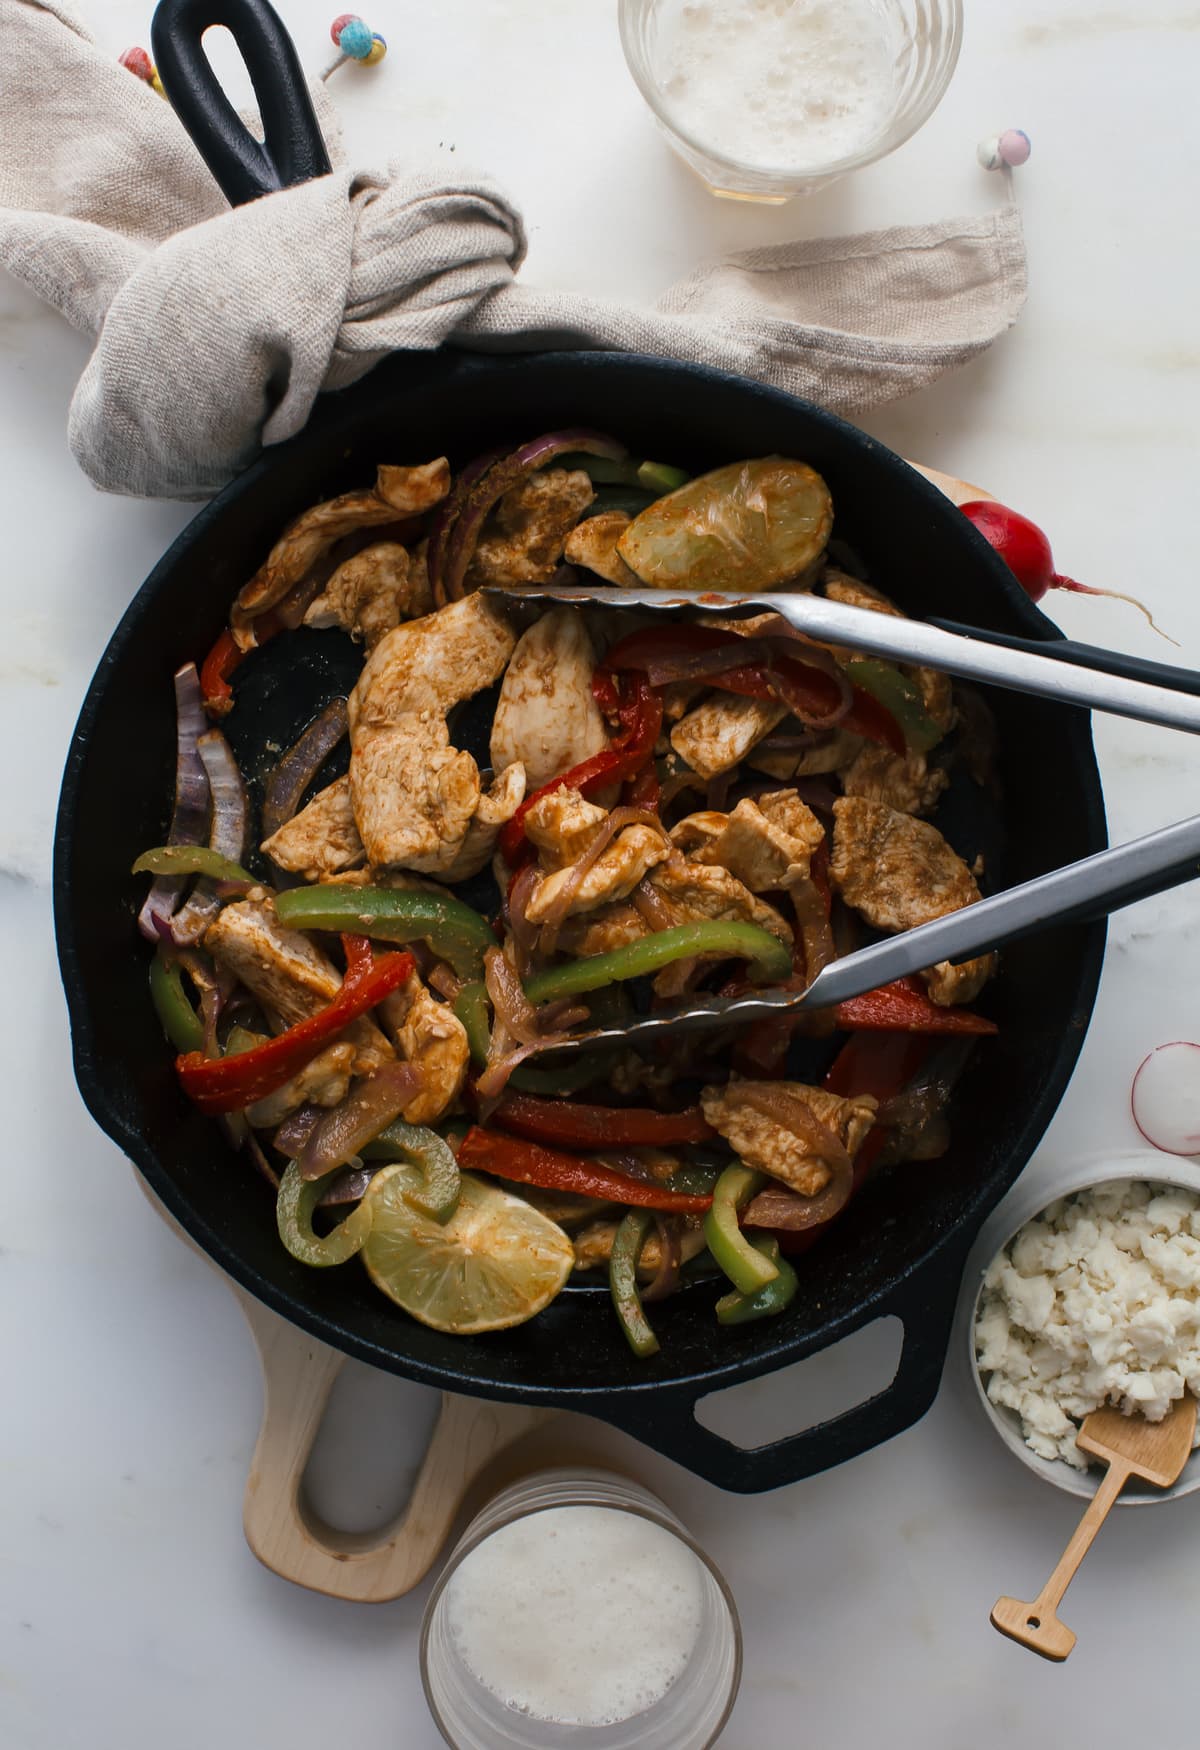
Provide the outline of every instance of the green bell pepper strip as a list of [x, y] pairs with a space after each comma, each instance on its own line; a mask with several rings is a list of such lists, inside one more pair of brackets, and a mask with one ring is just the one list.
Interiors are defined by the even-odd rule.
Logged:
[[204, 1026], [184, 990], [181, 967], [177, 963], [171, 964], [159, 951], [151, 962], [149, 978], [153, 1006], [168, 1040], [178, 1052], [201, 1052], [204, 1045]]
[[[547, 1096], [569, 1095], [599, 1078], [612, 1054], [596, 1052], [585, 1059], [577, 1058], [558, 1067], [540, 1070], [521, 1065], [510, 1078], [510, 1086], [532, 1094]], [[472, 1062], [481, 1069], [487, 1064], [490, 1032], [486, 986], [472, 981], [461, 988], [453, 1004], [453, 1011], [466, 1030]]]
[[555, 467], [586, 472], [594, 485], [619, 485], [643, 488], [658, 498], [688, 483], [691, 477], [684, 471], [669, 464], [646, 460], [639, 463], [630, 457], [619, 460], [604, 456], [570, 452], [561, 455], [554, 460]]
[[621, 948], [585, 959], [571, 961], [533, 976], [524, 987], [529, 1002], [538, 1004], [574, 994], [592, 991], [611, 983], [649, 975], [680, 959], [713, 954], [749, 960], [751, 980], [756, 983], [784, 982], [792, 975], [791, 950], [767, 931], [752, 923], [706, 920], [659, 931]]
[[443, 1224], [451, 1217], [457, 1207], [461, 1190], [461, 1175], [450, 1145], [432, 1129], [395, 1120], [361, 1151], [364, 1158], [404, 1161], [421, 1168], [422, 1178], [410, 1187], [406, 1178], [403, 1193], [405, 1200], [435, 1221]]
[[845, 674], [855, 687], [875, 699], [899, 724], [909, 748], [917, 753], [927, 753], [943, 739], [944, 731], [926, 712], [919, 688], [912, 680], [892, 665], [876, 659], [857, 659], [845, 664]]
[[201, 875], [214, 879], [255, 884], [256, 878], [240, 864], [208, 846], [192, 845], [155, 847], [143, 853], [132, 866], [132, 874], [151, 873], [157, 875]]
[[425, 939], [437, 956], [446, 961], [461, 980], [481, 979], [485, 951], [496, 946], [496, 937], [482, 916], [456, 898], [419, 891], [320, 884], [289, 889], [277, 897], [276, 912], [280, 922], [294, 928], [357, 933], [375, 939], [403, 943]]
[[637, 1267], [641, 1252], [653, 1224], [654, 1217], [647, 1211], [633, 1211], [624, 1216], [618, 1225], [610, 1254], [609, 1271], [610, 1292], [621, 1328], [634, 1354], [645, 1359], [659, 1351], [660, 1344], [645, 1315], [637, 1282]]
[[312, 1215], [334, 1174], [310, 1181], [303, 1180], [298, 1161], [291, 1161], [283, 1174], [277, 1196], [277, 1224], [280, 1237], [289, 1253], [299, 1261], [312, 1266], [327, 1267], [343, 1263], [361, 1249], [370, 1232], [372, 1221], [371, 1205], [364, 1200], [327, 1236], [319, 1237], [312, 1228]]
[[717, 1321], [723, 1326], [736, 1325], [779, 1314], [790, 1304], [798, 1289], [798, 1279], [793, 1268], [780, 1254], [779, 1242], [774, 1236], [763, 1236], [753, 1242], [754, 1247], [778, 1270], [775, 1278], [749, 1295], [734, 1289], [716, 1302]]
[[715, 1262], [740, 1293], [750, 1296], [776, 1279], [779, 1269], [743, 1235], [738, 1224], [739, 1213], [766, 1181], [765, 1175], [736, 1163], [725, 1169], [714, 1187], [712, 1206], [705, 1217], [704, 1228], [706, 1243]]

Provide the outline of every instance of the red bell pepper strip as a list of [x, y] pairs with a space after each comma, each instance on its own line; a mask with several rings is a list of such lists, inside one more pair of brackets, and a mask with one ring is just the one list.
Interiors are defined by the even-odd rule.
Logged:
[[942, 1007], [934, 1003], [916, 977], [908, 977], [837, 1004], [835, 1012], [838, 1026], [846, 1030], [887, 1031], [949, 1035], [991, 1035], [999, 1030], [994, 1022], [965, 1008]]
[[499, 840], [501, 852], [511, 866], [520, 859], [525, 842], [524, 819], [531, 807], [546, 795], [564, 787], [576, 788], [587, 798], [610, 784], [635, 777], [653, 754], [662, 721], [662, 701], [650, 689], [643, 675], [633, 675], [628, 697], [622, 694], [618, 708], [623, 728], [606, 749], [552, 780], [525, 799], [501, 832]]
[[609, 1146], [668, 1146], [700, 1143], [711, 1139], [714, 1133], [697, 1106], [673, 1114], [646, 1108], [623, 1109], [563, 1100], [544, 1099], [510, 1090], [503, 1095], [491, 1113], [491, 1121], [504, 1130], [536, 1142], [597, 1150]]
[[362, 937], [343, 937], [347, 961], [346, 977], [336, 998], [325, 1009], [260, 1046], [231, 1057], [208, 1059], [195, 1050], [176, 1058], [176, 1069], [185, 1092], [203, 1112], [211, 1115], [240, 1110], [271, 1093], [297, 1074], [328, 1042], [408, 980], [415, 963], [412, 955], [406, 952], [388, 954], [374, 961], [369, 944]]
[[245, 653], [239, 648], [230, 629], [226, 628], [219, 636], [203, 662], [200, 678], [203, 703], [211, 716], [225, 716], [233, 706], [233, 693], [229, 683], [229, 677], [241, 662]]
[[[772, 678], [772, 672], [787, 680], [790, 700], [804, 703], [814, 716], [826, 715], [838, 702], [837, 682], [829, 675], [782, 652], [773, 657], [769, 667], [759, 663], [731, 668], [703, 678], [716, 688], [746, 696], [773, 700], [782, 697]], [[717, 628], [689, 625], [645, 628], [630, 634], [613, 646], [605, 657], [605, 668], [613, 671], [645, 668], [653, 659], [728, 646], [738, 635]], [[851, 708], [837, 726], [884, 745], [897, 754], [905, 754], [907, 744], [901, 727], [892, 714], [864, 689], [854, 686]]]
[[711, 1207], [712, 1197], [674, 1192], [664, 1185], [632, 1179], [599, 1163], [522, 1140], [516, 1140], [473, 1125], [459, 1146], [457, 1156], [461, 1168], [483, 1172], [511, 1181], [640, 1207], [683, 1214], [701, 1214]]

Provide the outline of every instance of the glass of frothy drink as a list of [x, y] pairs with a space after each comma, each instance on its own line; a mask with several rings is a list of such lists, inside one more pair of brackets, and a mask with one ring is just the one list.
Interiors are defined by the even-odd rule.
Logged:
[[894, 150], [922, 125], [942, 98], [957, 63], [962, 31], [962, 0], [620, 0], [620, 26], [625, 56], [633, 77], [676, 151], [718, 195], [776, 203], [817, 188]]
[[610, 1472], [567, 1469], [542, 1471], [505, 1489], [477, 1516], [455, 1548], [429, 1600], [420, 1635], [422, 1679], [433, 1718], [453, 1750], [643, 1750], [702, 1750], [714, 1743], [730, 1713], [741, 1676], [741, 1635], [734, 1601], [720, 1573], [661, 1501], [642, 1487]]

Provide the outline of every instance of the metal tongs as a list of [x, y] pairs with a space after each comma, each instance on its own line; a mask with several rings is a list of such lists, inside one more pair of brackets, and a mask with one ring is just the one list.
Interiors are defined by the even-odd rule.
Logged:
[[[739, 1027], [767, 1018], [829, 1007], [944, 961], [968, 959], [1053, 925], [1092, 919], [1200, 876], [1200, 820], [1197, 816], [1031, 880], [833, 962], [801, 993], [777, 991], [726, 999], [709, 997], [611, 1027], [583, 1032], [544, 1048], [546, 1055], [602, 1045], [660, 1041], [684, 1033]], [[735, 597], [640, 588], [546, 586], [523, 589], [489, 588], [484, 593], [511, 601], [674, 612], [694, 609], [727, 617], [772, 612], [814, 640], [1018, 691], [1194, 733], [1200, 730], [1200, 675], [1062, 640], [1046, 655], [1034, 642], [975, 632], [972, 628], [903, 619], [799, 593]]]

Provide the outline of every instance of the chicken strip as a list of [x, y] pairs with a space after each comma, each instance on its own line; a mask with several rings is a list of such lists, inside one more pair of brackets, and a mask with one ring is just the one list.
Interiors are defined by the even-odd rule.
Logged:
[[649, 877], [651, 884], [665, 900], [677, 923], [713, 919], [756, 923], [790, 947], [793, 939], [792, 930], [782, 916], [770, 905], [756, 897], [745, 884], [720, 865], [699, 865], [675, 851]]
[[436, 875], [452, 869], [462, 854], [483, 793], [475, 758], [451, 747], [445, 713], [489, 684], [499, 675], [516, 642], [504, 616], [478, 595], [455, 602], [386, 634], [369, 657], [348, 702], [351, 746], [350, 781], [354, 817], [371, 865], [401, 866]]
[[247, 651], [257, 643], [253, 621], [282, 599], [338, 541], [362, 528], [388, 523], [429, 510], [448, 494], [451, 478], [447, 459], [441, 458], [431, 463], [414, 467], [380, 466], [374, 488], [348, 493], [310, 508], [290, 523], [260, 568], [237, 595], [231, 614], [231, 625], [238, 647]]
[[651, 932], [634, 905], [624, 902], [617, 902], [596, 909], [567, 922], [559, 936], [559, 947], [575, 958], [585, 959], [629, 945]]
[[911, 751], [901, 755], [877, 744], [865, 743], [850, 763], [840, 771], [844, 793], [884, 804], [902, 813], [921, 815], [932, 809], [949, 783], [948, 773], [939, 769], [930, 771], [924, 754]]
[[[652, 827], [634, 824], [619, 831], [579, 882], [571, 896], [565, 915], [569, 917], [610, 902], [625, 899], [649, 871], [665, 860], [670, 853], [660, 833]], [[543, 923], [552, 912], [556, 901], [573, 878], [571, 869], [565, 868], [544, 877], [535, 888], [526, 906], [526, 918], [532, 924]]]
[[804, 1196], [815, 1196], [825, 1189], [833, 1175], [833, 1167], [812, 1141], [749, 1105], [747, 1095], [762, 1089], [794, 1097], [853, 1157], [874, 1123], [877, 1101], [867, 1094], [846, 1098], [798, 1082], [731, 1082], [726, 1086], [704, 1087], [699, 1098], [705, 1119], [730, 1145], [746, 1166], [767, 1174]]
[[444, 718], [430, 712], [403, 718], [394, 727], [360, 727], [353, 733], [349, 780], [355, 816], [369, 862], [374, 867], [400, 866], [431, 874], [445, 873], [460, 857], [482, 796], [478, 767], [471, 754], [451, 748]]
[[367, 546], [336, 569], [305, 613], [303, 624], [320, 629], [338, 626], [371, 650], [385, 634], [402, 622], [429, 614], [434, 606], [426, 566], [398, 542], [387, 541]]
[[286, 1083], [245, 1110], [247, 1121], [256, 1129], [272, 1129], [305, 1103], [327, 1108], [338, 1104], [348, 1092], [355, 1058], [355, 1046], [347, 1041], [337, 1041], [324, 1049]]
[[793, 789], [764, 796], [757, 802], [745, 798], [730, 814], [707, 810], [684, 818], [671, 832], [672, 842], [696, 863], [721, 865], [754, 893], [784, 889], [810, 877], [810, 858], [824, 840], [824, 828]]
[[348, 774], [322, 790], [288, 822], [262, 843], [261, 850], [282, 869], [302, 875], [305, 880], [316, 881], [326, 876], [353, 868], [364, 860], [365, 853], [353, 812]]
[[360, 724], [378, 727], [395, 725], [401, 718], [419, 712], [434, 712], [444, 716], [455, 706], [497, 680], [514, 649], [515, 637], [502, 611], [486, 598], [474, 595], [452, 603], [389, 631], [370, 654], [347, 703], [351, 735]]
[[[863, 582], [830, 567], [825, 575], [823, 592], [828, 599], [847, 605], [902, 618], [907, 616], [883, 594]], [[926, 714], [946, 732], [953, 724], [955, 716], [950, 678], [939, 671], [924, 667], [903, 667], [902, 671], [914, 681], [920, 691]], [[838, 654], [843, 659], [853, 659], [860, 653], [842, 650]]]
[[523, 765], [517, 761], [494, 779], [490, 789], [480, 795], [476, 811], [460, 848], [453, 861], [441, 872], [443, 880], [452, 883], [464, 881], [480, 871], [492, 855], [502, 827], [514, 815], [524, 799], [526, 791], [526, 777]]
[[[618, 1224], [617, 1219], [594, 1221], [574, 1236], [575, 1268], [581, 1271], [607, 1264], [610, 1258]], [[639, 1254], [637, 1273], [642, 1280], [650, 1281], [659, 1270], [662, 1254], [658, 1233], [650, 1232]], [[706, 1242], [702, 1225], [697, 1222], [685, 1226], [679, 1236], [680, 1263], [686, 1263], [704, 1251]]]
[[715, 693], [680, 720], [671, 731], [670, 742], [676, 753], [706, 780], [733, 768], [789, 714], [787, 706], [779, 702]]
[[500, 500], [466, 571], [465, 586], [469, 592], [484, 585], [547, 582], [562, 559], [566, 537], [595, 496], [589, 475], [583, 470], [548, 468], [535, 473], [509, 491]]
[[570, 532], [565, 542], [564, 557], [568, 563], [586, 568], [610, 583], [622, 587], [638, 587], [640, 581], [618, 552], [618, 542], [632, 519], [625, 511], [613, 510], [599, 513], [580, 522]]
[[605, 809], [583, 798], [578, 789], [563, 787], [535, 801], [524, 817], [525, 836], [538, 848], [541, 865], [548, 872], [567, 867], [583, 855], [608, 816]]
[[402, 1058], [421, 1067], [422, 1085], [401, 1111], [404, 1119], [411, 1124], [428, 1125], [442, 1117], [454, 1105], [465, 1083], [470, 1056], [466, 1030], [448, 1005], [437, 1000], [427, 989], [415, 970], [405, 985], [386, 999], [380, 1012]]
[[[205, 945], [219, 964], [236, 975], [258, 1000], [271, 1024], [278, 1032], [307, 1019], [329, 1006], [341, 989], [342, 978], [336, 967], [304, 933], [286, 928], [278, 922], [270, 900], [246, 899], [226, 905], [205, 934]], [[367, 1074], [395, 1056], [385, 1037], [368, 1017], [353, 1022], [343, 1037], [355, 1044], [354, 1074]]]
[[504, 675], [491, 732], [490, 750], [493, 768], [498, 772], [519, 761], [524, 765], [528, 787], [533, 791], [604, 749], [609, 739], [604, 719], [592, 695], [592, 677], [597, 658], [581, 612], [566, 605], [543, 615], [518, 641]]
[[[830, 876], [846, 903], [877, 928], [894, 934], [940, 918], [978, 900], [980, 895], [974, 876], [933, 825], [860, 796], [837, 799]], [[955, 966], [946, 961], [922, 974], [934, 1002], [946, 1006], [973, 1000], [993, 970], [994, 956], [986, 955]]]

